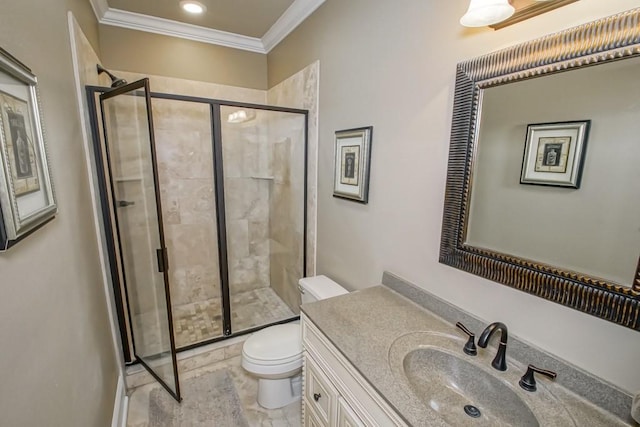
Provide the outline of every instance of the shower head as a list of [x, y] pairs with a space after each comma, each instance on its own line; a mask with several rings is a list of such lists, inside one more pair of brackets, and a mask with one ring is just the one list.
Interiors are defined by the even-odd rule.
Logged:
[[110, 87], [114, 88], [127, 84], [127, 82], [125, 79], [119, 78], [114, 75], [99, 64], [97, 64], [97, 70], [98, 74], [105, 73], [109, 76], [112, 82]]

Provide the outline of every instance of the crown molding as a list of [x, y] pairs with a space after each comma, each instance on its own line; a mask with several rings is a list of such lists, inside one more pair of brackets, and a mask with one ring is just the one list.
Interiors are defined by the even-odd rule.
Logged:
[[319, 7], [326, 1], [324, 0], [295, 0], [283, 14], [265, 34], [261, 40], [263, 44], [265, 51], [268, 52], [278, 44], [299, 25]]
[[91, 5], [98, 20], [101, 24], [148, 32], [249, 51], [259, 53], [266, 54], [281, 41], [320, 6], [326, 0], [295, 0], [290, 6], [261, 39], [212, 29], [199, 26], [127, 11], [112, 8], [108, 6], [107, 0], [90, 0]]
[[98, 20], [99, 22], [104, 17], [105, 13], [109, 10], [109, 6], [107, 2], [107, 0], [90, 0], [90, 3], [93, 9], [94, 13]]
[[266, 53], [260, 39], [184, 23], [175, 21], [117, 9], [109, 8], [99, 23], [131, 29], [148, 32], [202, 42], [260, 53]]

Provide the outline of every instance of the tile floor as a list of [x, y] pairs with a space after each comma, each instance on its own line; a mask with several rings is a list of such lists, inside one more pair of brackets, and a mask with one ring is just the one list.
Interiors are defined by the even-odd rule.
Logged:
[[[236, 332], [267, 324], [292, 317], [294, 313], [278, 296], [270, 286], [249, 291], [231, 294], [232, 331]], [[198, 302], [173, 307], [173, 318], [175, 339], [177, 348], [193, 344], [222, 335], [222, 316], [219, 297]]]
[[[301, 405], [300, 401], [293, 403], [282, 409], [268, 410], [261, 407], [256, 403], [257, 387], [257, 380], [245, 372], [241, 366], [240, 356], [234, 356], [192, 370], [180, 373], [180, 380], [183, 387], [189, 380], [216, 370], [227, 369], [230, 373], [234, 381], [235, 387], [241, 402], [245, 418], [251, 427], [301, 427]], [[137, 387], [130, 396], [127, 427], [149, 427], [149, 397], [152, 390], [162, 388], [157, 382]], [[181, 420], [177, 427], [195, 426], [190, 420]], [[197, 414], [186, 414], [185, 417], [191, 419], [198, 419]], [[213, 422], [209, 424], [198, 424], [198, 426], [211, 425], [217, 425]]]
[[[178, 358], [180, 380], [182, 387], [190, 380], [217, 370], [226, 369], [230, 372], [243, 408], [244, 415], [251, 427], [297, 427], [301, 425], [301, 402], [296, 402], [282, 409], [268, 410], [261, 407], [256, 402], [258, 380], [245, 372], [241, 365], [240, 351], [247, 336], [242, 336], [212, 345], [214, 349], [208, 350], [199, 348], [179, 353]], [[231, 295], [232, 325], [234, 332], [292, 317], [294, 313], [275, 293], [272, 288], [267, 287]], [[206, 301], [173, 307], [174, 330], [177, 348], [222, 335], [221, 309], [219, 299], [211, 299]], [[162, 388], [139, 366], [134, 366], [126, 381], [132, 389], [130, 396], [127, 427], [149, 427], [149, 398], [153, 390]], [[183, 420], [177, 425], [186, 427], [192, 425], [191, 421]], [[185, 414], [188, 418], [194, 414]], [[150, 320], [142, 317], [141, 321]]]

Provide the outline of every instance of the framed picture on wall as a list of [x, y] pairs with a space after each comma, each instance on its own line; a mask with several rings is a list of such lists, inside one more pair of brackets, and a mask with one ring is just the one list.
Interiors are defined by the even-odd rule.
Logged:
[[368, 203], [368, 198], [370, 163], [372, 134], [373, 127], [367, 127], [357, 128], [338, 131], [335, 134], [335, 158], [334, 181], [334, 189], [333, 196], [356, 201], [364, 204]]
[[520, 183], [524, 184], [543, 185], [562, 187], [579, 188], [580, 184], [588, 134], [590, 126], [590, 120], [552, 123], [531, 124], [527, 126], [527, 130]]
[[37, 93], [37, 80], [29, 68], [5, 51], [0, 48], [0, 250], [6, 250], [16, 242], [25, 237], [54, 216], [57, 209], [48, 164]]

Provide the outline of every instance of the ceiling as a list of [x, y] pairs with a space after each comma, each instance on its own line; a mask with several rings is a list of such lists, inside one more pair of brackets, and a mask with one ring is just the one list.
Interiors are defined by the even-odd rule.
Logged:
[[109, 7], [113, 8], [200, 26], [247, 36], [261, 38], [294, 1], [291, 0], [199, 0], [207, 9], [203, 15], [191, 15], [181, 10], [178, 0], [107, 0]]
[[261, 53], [267, 53], [321, 5], [326, 0], [197, 0], [208, 8], [203, 15], [195, 16], [182, 11], [179, 5], [179, 0], [89, 0], [100, 23], [106, 25], [110, 25], [161, 34]]

